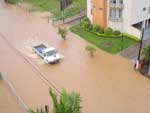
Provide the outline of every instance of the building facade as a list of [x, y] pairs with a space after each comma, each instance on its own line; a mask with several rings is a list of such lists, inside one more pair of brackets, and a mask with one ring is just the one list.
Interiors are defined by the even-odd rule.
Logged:
[[[150, 25], [150, 0], [87, 0], [87, 15], [90, 20], [92, 24], [99, 25], [103, 28], [108, 27], [110, 27], [114, 29], [115, 30], [119, 30], [125, 33], [128, 33], [140, 38], [141, 36], [141, 30], [143, 26], [143, 25], [147, 25], [145, 27]], [[144, 23], [146, 24], [143, 24]]]

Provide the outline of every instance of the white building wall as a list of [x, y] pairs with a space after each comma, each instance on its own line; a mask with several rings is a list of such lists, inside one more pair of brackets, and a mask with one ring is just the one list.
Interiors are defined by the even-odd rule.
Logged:
[[[124, 32], [124, 15], [125, 13], [124, 14], [125, 10], [123, 8], [123, 13], [122, 11], [123, 15], [122, 20], [118, 21], [114, 21], [109, 19], [109, 12], [110, 14], [109, 10], [110, 12], [109, 7], [110, 3], [109, 5], [109, 0], [107, 0], [108, 4], [108, 11], [107, 9], [108, 13], [108, 19], [107, 17], [108, 21], [107, 19], [108, 25], [107, 23], [108, 27], [114, 28], [112, 29], [117, 30], [118, 30], [122, 32]], [[117, 2], [118, 4], [118, 1]]]
[[[123, 12], [123, 17], [121, 21], [115, 21], [117, 22], [109, 20], [109, 14], [108, 17], [108, 27], [110, 27], [114, 29], [115, 30], [120, 30], [122, 32], [130, 34], [135, 36], [139, 38], [141, 37], [141, 31], [133, 27], [132, 28], [131, 20], [136, 20], [134, 19], [133, 18], [133, 13], [132, 10], [134, 10], [133, 8], [133, 4], [131, 4], [132, 0], [125, 0], [123, 1], [124, 5]], [[109, 13], [109, 8], [108, 10], [108, 15]], [[139, 20], [138, 21], [139, 23]]]
[[90, 20], [92, 24], [93, 22], [93, 18], [91, 13], [92, 7], [92, 0], [87, 0], [87, 16]]
[[[150, 6], [150, 0], [123, 0], [124, 7], [123, 12], [123, 17], [122, 21], [111, 21], [109, 18], [109, 0], [107, 0], [108, 4], [107, 7], [108, 5], [108, 10], [106, 11], [108, 11], [107, 15], [108, 13], [107, 20], [107, 26], [113, 28], [115, 30], [119, 30], [125, 33], [128, 33], [135, 36], [140, 38], [141, 36], [141, 31], [133, 27], [132, 26], [132, 25], [145, 20], [148, 19], [150, 19], [150, 13], [148, 13], [148, 9]], [[93, 22], [93, 18], [91, 13], [92, 5], [92, 0], [87, 0], [87, 15], [91, 22]], [[143, 8], [146, 8], [146, 11], [143, 11]]]
[[[139, 23], [137, 22], [143, 21], [150, 18], [150, 12], [149, 14], [148, 9], [150, 6], [150, 0], [128, 0], [129, 3], [132, 4], [132, 7], [130, 11], [131, 11], [131, 15], [130, 22], [132, 24]], [[144, 9], [142, 8], [146, 8], [145, 12], [144, 10], [143, 12]]]

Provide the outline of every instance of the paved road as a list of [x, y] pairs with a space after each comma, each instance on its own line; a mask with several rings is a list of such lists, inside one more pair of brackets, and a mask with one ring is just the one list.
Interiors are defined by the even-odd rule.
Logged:
[[[94, 113], [150, 113], [149, 103], [150, 105], [150, 81], [133, 70], [132, 63], [128, 60], [121, 57], [117, 55], [111, 55], [101, 50], [97, 50], [95, 57], [91, 58], [85, 50], [85, 46], [89, 44], [88, 43], [74, 34], [69, 33], [66, 41], [63, 41], [57, 34], [57, 29], [46, 23], [45, 14], [37, 13], [29, 14], [18, 8], [11, 6], [1, 4], [0, 7], [0, 50], [1, 55], [0, 58], [0, 69], [9, 79], [12, 82], [20, 96], [29, 107], [34, 107], [49, 104], [51, 109], [52, 107], [48, 94], [48, 87], [51, 86], [52, 88], [51, 82], [59, 91], [61, 88], [65, 88], [69, 91], [76, 91], [80, 93], [82, 97], [83, 112]], [[55, 46], [65, 57], [60, 64], [54, 65], [47, 65], [38, 57], [31, 51], [32, 46], [41, 42], [46, 43], [50, 45]], [[15, 48], [17, 48], [19, 52], [16, 52]]]

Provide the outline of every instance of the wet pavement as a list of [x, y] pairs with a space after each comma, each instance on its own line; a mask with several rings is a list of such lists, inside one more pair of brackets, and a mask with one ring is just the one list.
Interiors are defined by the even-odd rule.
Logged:
[[[149, 106], [150, 102], [150, 80], [141, 75], [133, 70], [132, 62], [117, 55], [112, 55], [98, 49], [97, 50], [95, 57], [91, 58], [85, 50], [85, 46], [89, 44], [84, 40], [74, 34], [69, 32], [66, 41], [62, 40], [57, 33], [57, 28], [53, 28], [52, 24], [48, 24], [45, 18], [45, 14], [37, 13], [28, 13], [16, 7], [8, 5], [0, 4], [0, 54], [1, 52], [0, 61], [0, 68], [2, 73], [4, 73], [13, 84], [16, 90], [20, 96], [29, 107], [34, 107], [49, 104], [52, 109], [52, 104], [50, 101], [48, 94], [48, 87], [54, 85], [59, 91], [61, 88], [65, 88], [69, 91], [75, 91], [81, 93], [82, 100], [83, 112], [90, 113], [150, 113], [150, 108]], [[40, 43], [45, 43], [53, 46], [59, 50], [65, 57], [59, 64], [54, 65], [50, 65], [46, 64], [37, 56], [32, 52], [32, 46]]]

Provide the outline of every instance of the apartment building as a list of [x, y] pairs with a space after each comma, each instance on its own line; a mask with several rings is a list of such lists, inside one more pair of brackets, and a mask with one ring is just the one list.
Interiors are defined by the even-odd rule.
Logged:
[[87, 15], [91, 22], [92, 23], [98, 25], [99, 25], [103, 28], [108, 27], [114, 28], [113, 29], [122, 31], [122, 32], [131, 34], [140, 38], [141, 36], [141, 30], [143, 26], [143, 25], [147, 25], [143, 27], [145, 27], [150, 26], [150, 0], [87, 0]]

